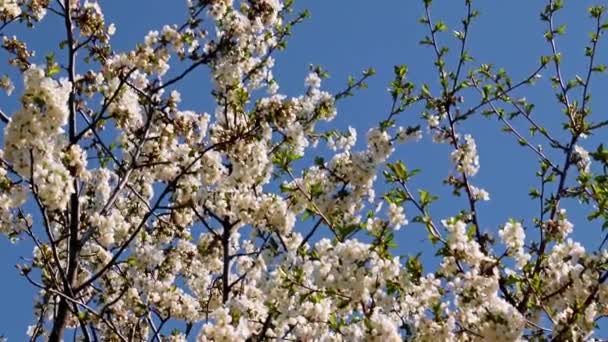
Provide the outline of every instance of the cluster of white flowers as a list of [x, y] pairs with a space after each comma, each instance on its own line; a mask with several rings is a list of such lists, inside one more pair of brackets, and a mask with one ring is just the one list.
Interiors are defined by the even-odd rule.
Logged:
[[[31, 217], [27, 217], [24, 222], [13, 215], [13, 210], [22, 206], [26, 202], [27, 190], [25, 187], [11, 184], [10, 178], [8, 177], [7, 170], [0, 166], [0, 233], [8, 235], [22, 231], [24, 227], [24, 224], [30, 223]], [[0, 159], [2, 156], [2, 150], [0, 150]]]
[[367, 340], [375, 342], [382, 342], [386, 341], [391, 342], [398, 342], [402, 341], [401, 335], [400, 335], [398, 327], [398, 322], [390, 319], [386, 319], [389, 318], [379, 310], [375, 309], [373, 313], [370, 318], [370, 331], [368, 336], [366, 336]]
[[388, 211], [389, 219], [389, 225], [394, 228], [392, 229], [399, 230], [403, 224], [407, 226], [408, 222], [405, 215], [403, 206], [399, 206], [390, 202]]
[[440, 122], [440, 116], [438, 115], [429, 115], [427, 118], [427, 122], [429, 129], [437, 128], [439, 126]]
[[586, 173], [588, 173], [590, 169], [591, 164], [591, 160], [589, 152], [579, 145], [576, 145], [573, 147], [572, 160], [577, 165], [578, 169]]
[[[264, 286], [269, 298], [280, 313], [277, 318], [273, 336], [290, 336], [297, 339], [317, 339], [332, 336], [338, 340], [359, 339], [387, 338], [394, 340], [399, 334], [397, 317], [391, 314], [392, 304], [384, 290], [388, 281], [398, 282], [400, 269], [398, 259], [384, 259], [371, 250], [371, 246], [354, 240], [334, 245], [327, 239], [321, 239], [313, 249], [319, 258], [299, 257], [271, 273], [271, 278]], [[333, 315], [336, 322], [344, 321], [357, 317], [357, 312], [362, 313], [368, 310], [373, 323], [371, 327], [360, 321], [344, 327], [346, 336], [342, 339], [337, 337], [328, 323]]]
[[314, 72], [310, 72], [312, 73], [309, 73], [305, 80], [305, 84], [306, 86], [311, 88], [316, 89], [320, 88], [321, 84], [321, 79], [318, 74], [319, 73]]
[[557, 213], [557, 218], [553, 220], [547, 220], [544, 225], [544, 229], [546, 229], [550, 235], [556, 239], [561, 240], [565, 239], [571, 233], [573, 229], [573, 225], [567, 218], [565, 209], [560, 208]]
[[481, 201], [488, 201], [490, 200], [490, 196], [488, 192], [484, 189], [475, 187], [471, 185], [470, 187], [471, 195], [474, 200]]
[[206, 113], [200, 114], [195, 113], [192, 111], [180, 111], [175, 114], [175, 119], [174, 126], [176, 131], [181, 135], [185, 137], [185, 141], [192, 144], [201, 143], [206, 136], [210, 119], [210, 115]]
[[394, 150], [389, 134], [385, 131], [381, 130], [378, 128], [372, 128], [368, 133], [368, 138], [369, 154], [372, 159], [373, 160], [378, 163], [384, 162]]
[[[594, 263], [598, 262], [602, 263], [606, 261], [608, 256], [605, 250], [600, 255], [587, 253], [584, 247], [568, 238], [565, 242], [556, 244], [548, 254], [546, 260], [543, 261], [544, 270], [543, 275], [544, 280], [542, 289], [545, 299], [544, 304], [552, 307], [556, 313], [554, 317], [556, 331], [566, 329], [572, 333], [573, 338], [589, 336], [596, 326], [596, 321], [601, 312], [606, 312], [607, 306], [606, 297], [602, 297], [597, 301], [585, 308], [584, 312], [578, 311], [578, 304], [588, 299], [590, 294], [595, 291], [606, 294], [607, 287], [606, 283], [598, 283], [596, 276], [588, 269]], [[576, 311], [582, 314], [574, 315]], [[554, 295], [557, 291], [561, 295]]]
[[348, 133], [344, 134], [340, 134], [336, 140], [332, 135], [328, 139], [328, 147], [334, 151], [339, 150], [349, 150], [356, 144], [357, 138], [357, 132], [354, 128], [349, 126]]
[[[139, 104], [139, 99], [134, 90], [128, 87], [123, 87], [116, 100], [111, 102], [110, 106], [108, 107], [108, 111], [115, 117], [120, 128], [125, 128], [136, 129], [141, 127], [144, 123], [144, 118], [141, 107]], [[110, 96], [116, 91], [120, 83], [117, 78], [112, 79], [106, 93]]]
[[98, 30], [104, 27], [104, 15], [100, 6], [96, 0], [93, 1], [85, 0], [81, 7], [80, 2], [76, 2], [78, 9], [82, 11], [88, 20], [80, 25], [80, 34], [85, 37], [89, 37], [99, 33]]
[[67, 168], [71, 165], [82, 173], [84, 168], [81, 150], [77, 148], [71, 148], [66, 156], [67, 166], [62, 159], [63, 149], [67, 145], [63, 135], [63, 126], [67, 124], [68, 114], [67, 102], [71, 86], [66, 80], [58, 81], [45, 77], [44, 70], [32, 65], [25, 73], [25, 90], [22, 99], [23, 107], [13, 115], [11, 121], [5, 129], [5, 156], [19, 174], [27, 179], [32, 178], [41, 199], [50, 209], [64, 209], [70, 195], [73, 191], [72, 176]]
[[455, 163], [457, 171], [463, 173], [468, 176], [474, 176], [478, 172], [479, 168], [479, 157], [477, 153], [477, 147], [475, 141], [472, 136], [467, 134], [464, 137], [465, 142], [459, 145], [459, 148], [451, 153], [451, 160]]
[[93, 214], [89, 219], [91, 225], [93, 225], [98, 235], [99, 242], [105, 247], [109, 247], [115, 244], [119, 244], [127, 238], [130, 226], [121, 213], [114, 208], [111, 212], [103, 216], [98, 213]]
[[74, 176], [77, 176], [82, 178], [87, 179], [88, 177], [86, 166], [87, 166], [86, 153], [79, 145], [70, 145], [67, 150], [67, 151], [63, 153], [63, 162], [68, 168]]
[[505, 245], [507, 246], [509, 255], [512, 255], [515, 259], [519, 268], [523, 268], [528, 261], [531, 257], [530, 254], [524, 251], [525, 234], [524, 229], [520, 222], [512, 220], [505, 224], [503, 228], [499, 231], [499, 235]]
[[232, 323], [232, 317], [226, 308], [218, 308], [211, 316], [214, 323], [205, 325], [201, 331], [201, 333], [198, 338], [198, 342], [215, 341], [231, 341], [240, 342], [245, 341], [252, 334], [248, 329], [247, 324], [245, 319], [240, 319], [236, 328]]
[[[135, 50], [115, 55], [108, 59], [104, 71], [106, 75], [111, 75], [125, 69], [128, 70], [135, 67], [138, 71], [148, 75], [157, 75], [161, 76], [166, 74], [169, 69], [169, 62], [171, 55], [171, 51], [168, 42], [162, 42], [158, 31], [151, 31], [145, 36], [144, 43]], [[117, 82], [111, 77], [107, 77], [111, 82]], [[131, 89], [126, 87], [122, 89]]]
[[18, 17], [22, 12], [20, 5], [17, 0], [0, 0], [0, 11], [8, 20]]
[[463, 221], [453, 218], [441, 221], [442, 223], [448, 231], [449, 233], [447, 244], [454, 255], [470, 264], [470, 265], [477, 266], [489, 258], [481, 251], [480, 246], [472, 237], [467, 234], [467, 226]]
[[[284, 184], [284, 188], [289, 190], [290, 205], [295, 213], [301, 212], [308, 208], [314, 212], [335, 218], [336, 220], [345, 224], [355, 224], [361, 221], [360, 212], [364, 205], [363, 199], [373, 200], [375, 194], [373, 188], [377, 168], [386, 161], [394, 150], [391, 138], [387, 132], [379, 129], [371, 129], [368, 134], [368, 145], [366, 151], [351, 151], [351, 144], [355, 142], [347, 140], [355, 137], [355, 130], [350, 131], [350, 136], [344, 140], [339, 140], [338, 145], [345, 150], [333, 156], [331, 160], [322, 166], [314, 166], [306, 170], [302, 178], [298, 178], [288, 183]], [[397, 229], [406, 222], [399, 216], [394, 216], [395, 221], [393, 223]], [[367, 229], [374, 229], [371, 225]]]
[[491, 341], [517, 341], [521, 339], [525, 328], [526, 320], [515, 307], [499, 296], [499, 277], [497, 273], [487, 276], [480, 274], [478, 269], [473, 269], [452, 281], [450, 286], [456, 294], [455, 304], [458, 310], [455, 314], [459, 323], [466, 328], [475, 332], [482, 340]]
[[178, 32], [176, 26], [171, 26], [165, 25], [162, 30], [160, 35], [164, 41], [169, 43], [173, 50], [181, 57], [185, 56], [185, 54], [189, 54], [195, 51], [199, 46], [199, 41], [195, 38], [195, 34], [192, 30], [188, 29], [182, 33]]
[[367, 231], [371, 232], [372, 234], [377, 235], [384, 229], [386, 225], [384, 221], [377, 217], [373, 217], [375, 218], [368, 218], [366, 223], [366, 227]]
[[418, 141], [422, 139], [422, 131], [418, 129], [410, 130], [407, 129], [403, 127], [399, 127], [396, 134], [397, 141], [401, 143], [405, 143], [411, 141]]

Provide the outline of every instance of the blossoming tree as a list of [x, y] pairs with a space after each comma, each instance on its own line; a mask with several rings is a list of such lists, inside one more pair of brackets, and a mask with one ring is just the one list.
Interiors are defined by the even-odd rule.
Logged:
[[[305, 80], [305, 93], [292, 97], [281, 94], [273, 74], [274, 56], [307, 13], [296, 13], [290, 0], [188, 0], [188, 21], [150, 32], [134, 49], [119, 54], [110, 45], [115, 26], [106, 22], [99, 3], [87, 0], [0, 0], [4, 50], [24, 78], [19, 110], [0, 113], [4, 134], [0, 158], [0, 231], [18, 243], [33, 243], [33, 255], [18, 267], [24, 279], [39, 290], [35, 303], [35, 320], [27, 331], [32, 340], [60, 341], [70, 333], [82, 341], [264, 341], [268, 340], [323, 341], [508, 341], [589, 340], [608, 313], [608, 254], [604, 248], [586, 248], [568, 237], [574, 229], [562, 204], [566, 198], [578, 199], [594, 225], [608, 227], [608, 151], [601, 145], [589, 153], [578, 142], [608, 125], [605, 117], [591, 115], [591, 79], [607, 69], [596, 58], [600, 37], [608, 27], [603, 6], [588, 8], [594, 26], [586, 52], [588, 63], [572, 81], [564, 75], [556, 39], [565, 31], [554, 20], [564, 1], [549, 0], [541, 16], [551, 54], [542, 58], [526, 79], [512, 81], [504, 71], [487, 64], [475, 65], [466, 48], [470, 28], [478, 14], [471, 0], [464, 1], [462, 26], [452, 33], [458, 47], [454, 57], [440, 41], [447, 25], [431, 18], [431, 0], [423, 0], [425, 12], [420, 21], [429, 31], [421, 43], [429, 46], [435, 62], [437, 88], [408, 81], [406, 66], [397, 66], [388, 92], [394, 106], [366, 135], [366, 148], [356, 150], [357, 131], [321, 130], [319, 123], [336, 117], [336, 103], [366, 85], [373, 68], [350, 80], [343, 91], [333, 94], [320, 88], [326, 71], [314, 66]], [[480, 166], [474, 135], [459, 133], [468, 119], [479, 114], [497, 118], [517, 143], [538, 157], [538, 188], [530, 191], [531, 202], [540, 205], [537, 217], [505, 222], [496, 233], [479, 228], [477, 204], [490, 198], [487, 191], [475, 186], [474, 178]], [[418, 172], [391, 158], [399, 144], [419, 139], [424, 133], [450, 148], [454, 170], [446, 170], [445, 185], [467, 200], [464, 208], [455, 207], [452, 217], [434, 217], [431, 206], [439, 199], [427, 191], [412, 189], [410, 181]], [[59, 46], [67, 60], [36, 60], [25, 42], [6, 33], [19, 24], [33, 27], [50, 16], [60, 17], [65, 35]], [[550, 78], [563, 112], [563, 131], [551, 133], [527, 101], [511, 94], [534, 83], [540, 74]], [[394, 238], [407, 223], [406, 209], [412, 224], [426, 228], [440, 263], [438, 269], [425, 270], [419, 257], [396, 258]], [[213, 97], [209, 114], [191, 111], [181, 106], [179, 88], [184, 78], [208, 69]], [[546, 147], [533, 145], [527, 132], [516, 129], [523, 123]], [[327, 156], [310, 156], [312, 145], [327, 148]], [[10, 93], [12, 81], [5, 75], [0, 83]], [[406, 125], [406, 121], [420, 117], [422, 124]], [[421, 116], [411, 109], [418, 104], [424, 107]]]

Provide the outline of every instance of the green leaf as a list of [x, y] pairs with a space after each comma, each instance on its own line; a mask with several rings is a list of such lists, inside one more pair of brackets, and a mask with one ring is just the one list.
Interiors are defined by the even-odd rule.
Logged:
[[60, 73], [61, 69], [59, 65], [56, 64], [48, 68], [46, 72], [47, 76], [51, 77], [59, 73]]
[[605, 7], [600, 5], [596, 5], [598, 6], [593, 6], [588, 9], [589, 13], [592, 18], [598, 18], [602, 15], [605, 10]]
[[534, 199], [535, 198], [539, 198], [541, 195], [539, 191], [535, 188], [531, 188], [529, 192], [529, 196]]
[[432, 97], [429, 89], [427, 84], [423, 84], [421, 88], [422, 94], [425, 97]]
[[428, 191], [424, 190], [419, 190], [420, 198], [420, 205], [423, 207], [425, 207], [432, 203], [434, 201], [438, 199], [438, 197], [436, 196], [431, 195]]
[[388, 166], [391, 170], [396, 178], [396, 180], [402, 181], [404, 182], [408, 180], [408, 171], [406, 167], [401, 160], [396, 162], [397, 163], [391, 164], [389, 162]]
[[434, 31], [437, 32], [442, 32], [447, 30], [448, 28], [446, 24], [442, 21], [438, 21], [435, 25]]
[[477, 229], [476, 225], [472, 224], [467, 230], [467, 236], [469, 239], [473, 239], [477, 230]]
[[345, 240], [345, 239], [350, 237], [361, 229], [361, 226], [358, 224], [351, 224], [349, 225], [339, 226], [336, 228], [336, 232], [338, 236], [339, 240]]
[[420, 254], [415, 255], [417, 256], [409, 257], [406, 263], [406, 268], [410, 277], [416, 281], [417, 281], [422, 277], [423, 273], [424, 272], [422, 263], [420, 259]]
[[314, 183], [310, 188], [310, 193], [312, 197], [313, 198], [317, 198], [324, 194], [323, 188], [321, 183]]
[[541, 64], [544, 65], [548, 64], [550, 62], [551, 58], [550, 56], [541, 56]]
[[395, 76], [399, 78], [399, 79], [403, 79], [406, 76], [408, 71], [408, 67], [405, 65], [396, 65], [395, 64], [394, 69]]
[[604, 72], [608, 69], [606, 65], [601, 64], [593, 67], [592, 70], [594, 72], [600, 72], [600, 73]]

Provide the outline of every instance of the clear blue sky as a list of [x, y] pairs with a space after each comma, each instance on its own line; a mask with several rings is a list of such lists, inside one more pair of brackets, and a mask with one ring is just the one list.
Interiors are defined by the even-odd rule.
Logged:
[[[358, 75], [360, 71], [371, 66], [379, 73], [369, 81], [369, 88], [340, 103], [338, 117], [332, 125], [344, 129], [349, 125], [358, 129], [361, 141], [369, 127], [385, 117], [390, 107], [390, 99], [386, 90], [395, 64], [409, 64], [412, 81], [429, 83], [432, 90], [437, 88], [431, 51], [417, 43], [428, 32], [416, 21], [422, 14], [421, 1], [413, 0], [364, 1], [360, 0], [299, 0], [298, 7], [311, 9], [312, 17], [296, 29], [286, 52], [277, 55], [276, 73], [281, 85], [281, 92], [291, 96], [301, 93], [309, 64], [321, 64], [332, 76], [325, 84], [334, 93], [342, 89], [349, 74]], [[536, 169], [535, 156], [528, 150], [521, 148], [513, 137], [500, 132], [498, 121], [479, 118], [466, 123], [463, 130], [475, 134], [480, 154], [481, 168], [473, 183], [488, 190], [492, 201], [480, 204], [481, 229], [494, 230], [509, 218], [524, 219], [527, 225], [537, 212], [537, 203], [529, 200], [527, 194], [530, 187], [538, 185], [533, 175]], [[475, 59], [474, 65], [489, 63], [506, 68], [515, 81], [524, 77], [537, 67], [540, 54], [550, 54], [542, 35], [544, 30], [538, 14], [546, 2], [525, 0], [496, 1], [477, 1], [481, 16], [472, 28], [470, 52]], [[101, 0], [107, 22], [116, 22], [117, 32], [114, 38], [117, 51], [133, 47], [150, 29], [160, 29], [163, 24], [181, 23], [185, 17], [185, 1], [167, 0]], [[15, 247], [2, 237], [0, 241], [0, 273], [3, 279], [0, 301], [3, 307], [0, 331], [12, 341], [24, 341], [26, 327], [33, 322], [32, 305], [35, 292], [18, 274], [14, 266], [21, 257], [31, 256], [31, 244], [19, 242]], [[423, 172], [412, 185], [428, 189], [442, 199], [431, 209], [437, 219], [455, 215], [464, 205], [464, 200], [450, 196], [450, 189], [440, 183], [451, 170], [447, 147], [433, 144], [425, 137], [421, 143], [400, 146], [396, 157], [403, 160], [409, 168], [420, 168]], [[577, 73], [582, 74], [586, 65], [583, 50], [593, 23], [588, 18], [586, 7], [597, 2], [588, 1], [568, 1], [566, 10], [556, 19], [568, 25], [566, 37], [560, 41], [560, 49], [565, 52], [566, 77], [571, 78]], [[40, 28], [32, 32], [14, 31], [28, 40], [28, 45], [37, 51], [37, 63], [43, 63], [46, 53], [56, 51], [63, 32], [57, 17], [50, 14]], [[557, 128], [562, 119], [546, 76], [536, 86], [519, 93], [535, 103], [539, 120]], [[208, 80], [200, 75], [188, 78], [180, 88], [184, 106], [197, 111], [213, 111], [213, 103], [209, 102]], [[450, 29], [441, 39], [455, 46], [450, 31], [459, 28], [460, 17], [464, 14], [464, 1], [450, 0], [436, 1], [433, 12], [435, 18], [445, 19]], [[426, 234], [421, 226], [411, 224], [398, 233], [399, 254], [433, 253], [424, 241]], [[601, 238], [599, 226], [585, 222], [585, 212], [576, 209], [576, 203], [566, 203], [577, 229], [575, 236], [594, 249]], [[0, 95], [0, 106], [9, 114], [15, 107], [21, 80], [16, 80], [17, 90], [11, 99]], [[400, 117], [400, 125], [419, 123], [419, 112], [411, 111]], [[603, 137], [592, 137], [581, 144], [588, 149], [595, 149], [598, 141], [607, 140], [605, 133]], [[596, 96], [594, 108], [608, 108], [605, 97]], [[606, 80], [596, 78], [594, 82], [597, 96], [600, 89], [606, 89]], [[602, 46], [599, 53], [600, 61], [606, 57], [606, 48]], [[606, 113], [597, 109], [595, 114], [606, 119]], [[407, 214], [412, 218], [414, 209], [407, 207]]]

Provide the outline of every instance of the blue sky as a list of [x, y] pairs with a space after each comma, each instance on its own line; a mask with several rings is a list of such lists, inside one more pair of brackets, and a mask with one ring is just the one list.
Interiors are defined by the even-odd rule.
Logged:
[[[281, 93], [298, 96], [303, 90], [303, 82], [310, 64], [321, 64], [331, 75], [324, 85], [335, 93], [343, 88], [349, 75], [357, 75], [367, 67], [375, 67], [378, 73], [369, 82], [369, 88], [340, 103], [338, 116], [331, 126], [346, 129], [349, 125], [358, 129], [361, 139], [370, 126], [385, 118], [391, 103], [387, 90], [394, 64], [409, 65], [411, 79], [417, 84], [428, 83], [433, 90], [437, 87], [436, 75], [430, 50], [417, 43], [428, 31], [416, 21], [423, 14], [422, 1], [410, 0], [365, 1], [361, 0], [296, 0], [298, 8], [308, 8], [313, 14], [305, 23], [297, 27], [286, 51], [277, 55], [275, 73], [281, 85]], [[481, 170], [472, 183], [489, 190], [491, 202], [479, 204], [481, 229], [494, 230], [509, 218], [524, 219], [528, 225], [537, 211], [537, 203], [529, 200], [527, 194], [530, 187], [535, 186], [536, 157], [529, 151], [518, 146], [515, 138], [500, 132], [501, 125], [494, 119], [475, 118], [464, 125], [461, 131], [472, 133], [476, 139], [480, 154]], [[538, 16], [545, 2], [524, 0], [496, 1], [477, 1], [481, 16], [472, 26], [470, 53], [476, 60], [471, 64], [489, 63], [505, 68], [515, 81], [525, 77], [538, 66], [540, 55], [550, 53], [542, 34], [545, 29]], [[150, 29], [160, 29], [163, 24], [181, 23], [185, 17], [185, 1], [153, 0], [100, 0], [107, 21], [116, 23], [115, 48], [120, 51], [133, 47]], [[0, 241], [0, 273], [3, 277], [0, 299], [5, 313], [0, 326], [0, 334], [5, 334], [11, 342], [24, 340], [25, 329], [32, 321], [32, 302], [35, 292], [18, 274], [14, 266], [20, 256], [29, 257], [32, 247], [26, 243], [12, 244], [2, 237]], [[437, 220], [457, 214], [466, 202], [450, 195], [450, 189], [440, 183], [451, 171], [448, 147], [434, 144], [426, 137], [419, 143], [400, 146], [396, 155], [411, 169], [418, 168], [424, 172], [414, 180], [412, 188], [424, 188], [441, 197], [431, 209]], [[566, 3], [566, 10], [558, 15], [557, 21], [568, 25], [566, 37], [558, 42], [563, 53], [567, 79], [583, 73], [586, 67], [583, 51], [592, 23], [585, 8], [597, 2], [571, 1]], [[539, 83], [518, 93], [537, 105], [537, 118], [551, 128], [558, 128], [562, 119], [545, 72]], [[57, 49], [63, 32], [58, 18], [50, 14], [38, 30], [31, 32], [20, 30], [12, 31], [27, 39], [30, 47], [37, 50], [37, 62], [42, 63], [46, 54]], [[200, 74], [188, 78], [180, 88], [184, 106], [197, 111], [213, 112], [213, 104], [209, 102], [208, 79]], [[436, 1], [433, 10], [433, 18], [445, 20], [450, 30], [439, 39], [455, 48], [451, 30], [460, 28], [460, 19], [464, 14], [464, 1], [450, 0]], [[422, 226], [411, 224], [398, 233], [399, 254], [433, 253], [424, 241], [426, 234]], [[594, 249], [601, 238], [599, 224], [585, 222], [585, 212], [577, 208], [577, 203], [565, 203], [578, 229], [575, 236]], [[1, 107], [8, 113], [15, 109], [20, 80], [15, 80], [17, 91], [10, 99], [0, 95]], [[404, 125], [419, 123], [419, 112], [412, 109], [399, 117], [399, 124]], [[591, 137], [581, 144], [590, 150], [607, 137]], [[597, 96], [592, 104], [596, 108], [606, 108], [608, 99]], [[596, 94], [607, 85], [605, 79], [594, 78]], [[606, 60], [606, 49], [602, 46], [599, 52], [600, 64]], [[414, 216], [413, 208], [407, 207], [408, 216]], [[606, 114], [598, 110], [595, 114], [606, 119]], [[454, 66], [455, 56], [451, 55], [447, 58]], [[432, 264], [431, 258], [426, 257], [427, 263]]]

